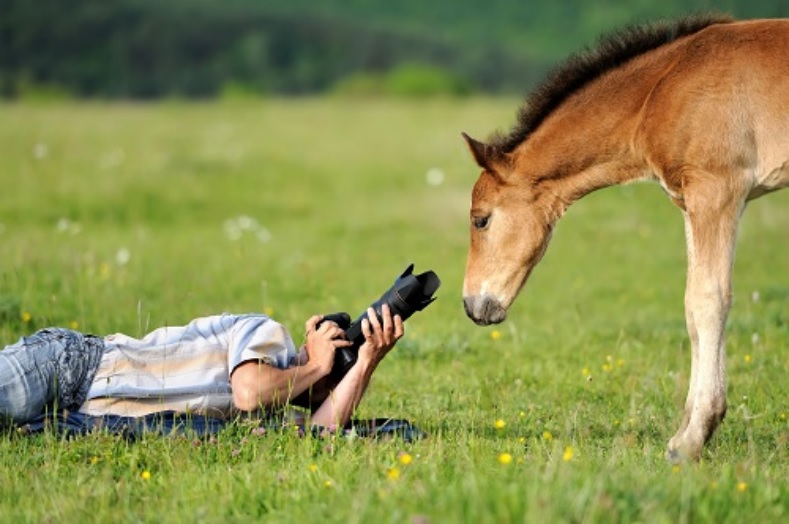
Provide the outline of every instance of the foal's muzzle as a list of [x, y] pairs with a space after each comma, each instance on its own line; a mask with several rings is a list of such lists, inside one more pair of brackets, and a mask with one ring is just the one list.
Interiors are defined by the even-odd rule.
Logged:
[[472, 296], [464, 297], [464, 306], [467, 316], [478, 325], [487, 325], [501, 323], [506, 317], [506, 309], [501, 306], [498, 300], [487, 295]]

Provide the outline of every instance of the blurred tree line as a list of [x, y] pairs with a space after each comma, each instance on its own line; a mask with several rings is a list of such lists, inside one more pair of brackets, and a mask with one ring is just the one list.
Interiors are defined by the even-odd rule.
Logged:
[[592, 43], [600, 33], [629, 23], [702, 11], [722, 11], [742, 18], [787, 16], [787, 0], [763, 0], [757, 3], [747, 0], [613, 0], [581, 1], [454, 0], [446, 3], [409, 0], [0, 0], [0, 96], [15, 97], [38, 91], [66, 96], [117, 98], [198, 97], [274, 94], [293, 95], [337, 91], [355, 94], [388, 93], [417, 95], [435, 93], [460, 94], [472, 91], [522, 93], [533, 85], [565, 55]]

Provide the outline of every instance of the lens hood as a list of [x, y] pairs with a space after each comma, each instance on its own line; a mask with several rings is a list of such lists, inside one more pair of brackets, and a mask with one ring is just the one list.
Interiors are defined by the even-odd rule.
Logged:
[[[440, 278], [432, 271], [427, 271], [418, 275], [413, 274], [414, 265], [410, 264], [402, 274], [397, 278], [392, 286], [376, 301], [371, 305], [380, 322], [382, 318], [382, 307], [385, 303], [389, 306], [392, 316], [399, 315], [404, 322], [416, 312], [422, 310], [435, 300], [434, 294], [440, 286]], [[346, 338], [360, 345], [365, 340], [361, 328], [362, 320], [368, 316], [365, 310], [346, 330]]]

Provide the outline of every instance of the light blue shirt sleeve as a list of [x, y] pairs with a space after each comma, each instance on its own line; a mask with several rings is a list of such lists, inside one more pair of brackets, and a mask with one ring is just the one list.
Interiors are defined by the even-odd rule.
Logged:
[[297, 353], [294, 343], [289, 333], [284, 326], [264, 315], [247, 315], [239, 317], [234, 328], [228, 353], [230, 375], [237, 366], [246, 361], [257, 360], [280, 369], [286, 369], [296, 357]]

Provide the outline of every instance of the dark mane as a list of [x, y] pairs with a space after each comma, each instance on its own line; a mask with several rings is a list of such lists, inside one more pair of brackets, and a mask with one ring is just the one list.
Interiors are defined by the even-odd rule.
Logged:
[[544, 82], [533, 91], [519, 111], [517, 123], [507, 135], [496, 134], [490, 139], [491, 144], [508, 153], [512, 151], [530, 135], [547, 117], [554, 110], [573, 93], [605, 73], [618, 67], [633, 58], [648, 52], [682, 37], [695, 33], [713, 24], [733, 22], [732, 18], [726, 15], [708, 14], [687, 17], [673, 22], [662, 21], [629, 27], [602, 37], [595, 48], [585, 50], [572, 56], [550, 74]]

